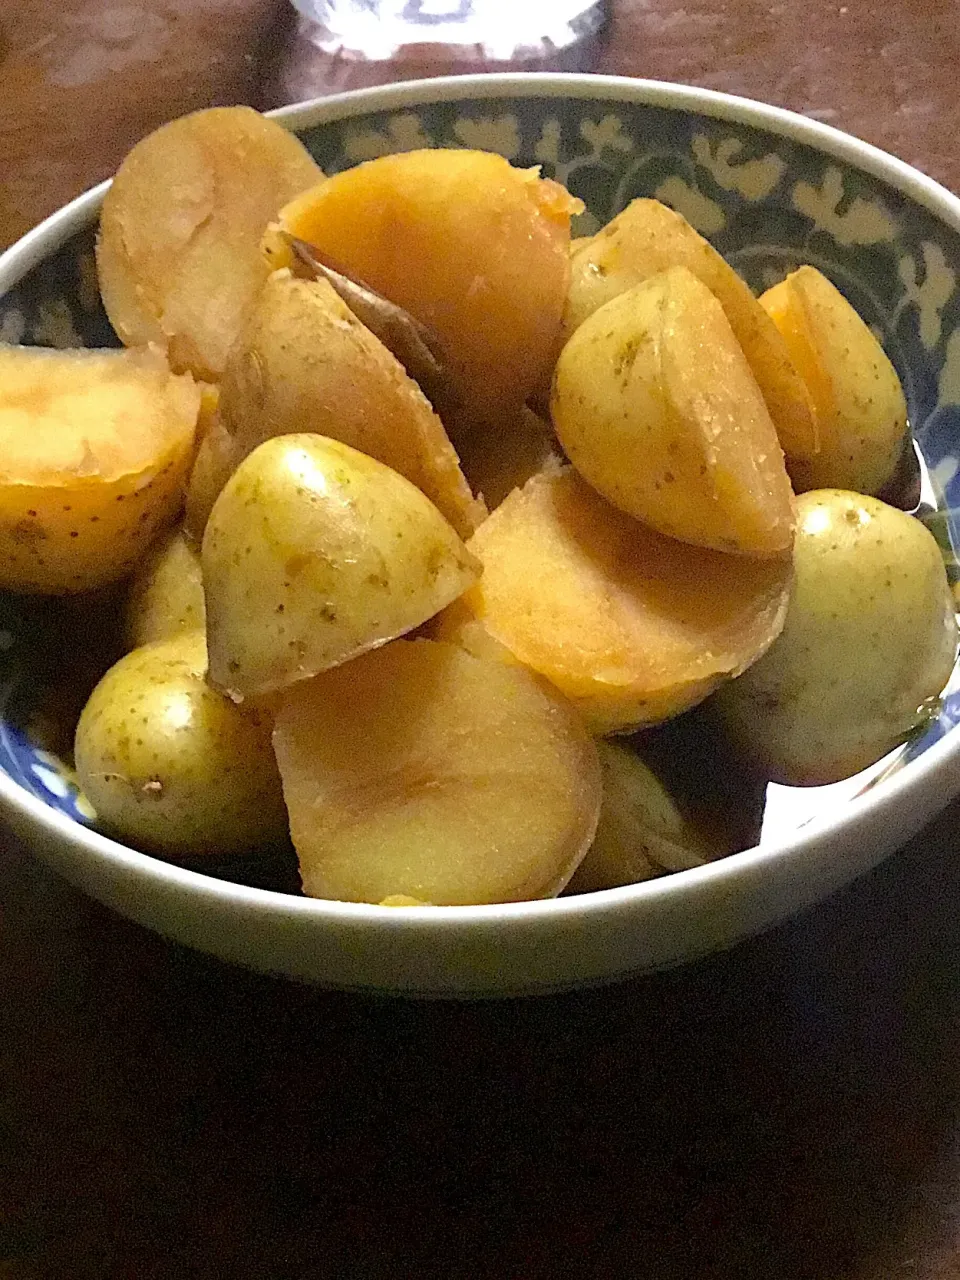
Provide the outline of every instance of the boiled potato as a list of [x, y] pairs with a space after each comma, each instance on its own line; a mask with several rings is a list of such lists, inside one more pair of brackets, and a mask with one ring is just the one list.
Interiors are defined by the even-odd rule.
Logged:
[[11, 590], [62, 594], [89, 590], [122, 578], [131, 571], [160, 528], [174, 518], [182, 501], [182, 485], [192, 459], [201, 393], [190, 376], [172, 376], [163, 355], [155, 348], [132, 351], [62, 351], [22, 347], [0, 347], [0, 587]]
[[104, 199], [96, 260], [103, 303], [116, 332], [127, 346], [153, 342], [166, 347], [173, 367], [216, 382], [247, 312], [270, 272], [258, 247], [266, 227], [285, 203], [323, 177], [303, 145], [282, 127], [247, 107], [220, 107], [197, 112], [168, 123], [139, 142], [126, 157]]
[[339, 442], [316, 435], [289, 435], [268, 440], [245, 459], [217, 498], [204, 534], [201, 554], [206, 607], [211, 681], [236, 699], [266, 693], [331, 667], [420, 625], [460, 594], [479, 572], [475, 560], [433, 504], [405, 478], [375, 460]]
[[271, 745], [272, 720], [256, 711], [237, 707], [206, 682], [206, 652], [203, 632], [193, 631], [136, 649], [117, 662], [100, 681], [83, 710], [76, 732], [75, 755], [78, 780], [102, 822], [124, 840], [169, 859], [227, 856], [284, 838], [288, 826], [280, 781]]
[[219, 420], [233, 441], [232, 468], [256, 447], [273, 436], [307, 432], [337, 439], [393, 468], [423, 491], [463, 537], [470, 536], [486, 512], [471, 494], [445, 429], [420, 390], [385, 346], [361, 323], [325, 280], [302, 280], [281, 269], [269, 278], [228, 360], [222, 384]]
[[562, 351], [554, 375], [551, 410], [559, 441], [578, 472], [613, 504], [669, 536], [714, 549], [756, 555], [778, 555], [790, 549], [793, 523], [792, 492], [775, 430], [755, 379], [717, 299], [689, 270], [679, 266], [656, 276], [608, 301], [579, 326]]
[[595, 747], [572, 708], [523, 669], [477, 659], [451, 645], [422, 640], [396, 642], [289, 689], [277, 718], [274, 738], [305, 894], [371, 903], [398, 897], [439, 905], [505, 902], [555, 895], [564, 886], [594, 834], [600, 803], [600, 776]]
[[200, 440], [186, 489], [184, 517], [184, 528], [187, 536], [196, 546], [200, 545], [210, 512], [224, 484], [237, 465], [235, 442], [217, 412]]
[[783, 338], [740, 276], [682, 216], [654, 199], [636, 199], [573, 255], [571, 279], [563, 319], [564, 332], [568, 337], [588, 316], [622, 292], [672, 267], [687, 267], [719, 300], [763, 395], [783, 449], [789, 458], [812, 458], [819, 448], [816, 416], [807, 387], [794, 366]]
[[709, 860], [718, 850], [712, 849], [700, 828], [685, 815], [655, 772], [630, 747], [614, 742], [597, 742], [603, 781], [603, 797], [595, 838], [568, 885], [568, 892], [590, 892], [633, 883], [698, 866]]
[[[523, 489], [512, 493], [467, 544], [482, 564], [482, 576], [464, 595], [455, 612], [459, 621], [445, 636], [488, 656], [495, 654], [483, 632], [522, 663], [549, 679], [575, 704], [596, 733], [620, 732], [666, 719], [701, 701], [724, 679], [746, 668], [762, 654], [778, 635], [785, 614], [791, 572], [789, 558], [764, 560], [726, 555], [668, 539], [607, 504], [568, 467], [553, 474], [534, 477]], [[467, 610], [483, 629], [461, 625]]]
[[203, 630], [205, 626], [205, 609], [200, 558], [198, 550], [179, 527], [168, 531], [147, 551], [131, 581], [125, 607], [124, 629], [129, 649], [135, 648], [185, 632]]
[[[339, 173], [283, 208], [278, 227], [316, 247], [332, 266], [360, 280], [406, 310], [438, 336], [462, 398], [464, 412], [471, 416], [495, 407], [518, 406], [548, 378], [557, 347], [560, 319], [569, 278], [570, 215], [583, 207], [561, 185], [539, 178], [536, 169], [516, 170], [501, 156], [477, 151], [439, 149], [384, 156]], [[273, 265], [290, 266], [290, 250], [276, 233], [265, 240], [266, 251]]]
[[850, 776], [876, 761], [923, 723], [953, 668], [957, 639], [954, 607], [940, 551], [932, 535], [918, 520], [873, 498], [837, 489], [807, 492], [798, 499], [798, 532], [794, 551], [795, 582], [782, 634], [763, 658], [717, 695], [716, 706], [728, 731], [746, 755], [775, 780], [795, 785], [822, 785]]
[[814, 267], [803, 266], [759, 298], [783, 335], [795, 365], [806, 382], [816, 408], [821, 444], [816, 456], [791, 460], [791, 475], [798, 489], [841, 488], [875, 496], [892, 477], [900, 457], [907, 428], [907, 408], [901, 384], [894, 368], [873, 333], [834, 285]]

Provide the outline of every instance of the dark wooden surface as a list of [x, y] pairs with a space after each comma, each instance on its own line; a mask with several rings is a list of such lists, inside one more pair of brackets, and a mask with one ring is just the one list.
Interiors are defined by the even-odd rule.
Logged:
[[[688, 970], [607, 990], [540, 1000], [468, 1006], [377, 1001], [316, 992], [246, 973], [165, 943], [81, 898], [23, 853], [10, 836], [0, 840], [0, 1280], [184, 1277], [265, 1278], [439, 1277], [844, 1280], [956, 1280], [960, 1271], [960, 804], [875, 873], [781, 929]], [[887, 147], [945, 182], [960, 186], [955, 6], [928, 0], [897, 6], [866, 3], [641, 0], [619, 5], [602, 69], [694, 82], [802, 109]], [[201, 55], [169, 46], [163, 83], [131, 102], [130, 82], [104, 76], [99, 133], [74, 177], [81, 186], [142, 128], [145, 94], [156, 116], [229, 94], [230, 66], [204, 86], [193, 74]], [[238, 27], [206, 21], [202, 38], [257, 72], [265, 34], [250, 20], [259, 0], [229, 4], [245, 12], [248, 47], [238, 52]], [[16, 129], [31, 127], [5, 92], [0, 61], [0, 101]], [[38, 207], [51, 197], [41, 182], [31, 196]]]

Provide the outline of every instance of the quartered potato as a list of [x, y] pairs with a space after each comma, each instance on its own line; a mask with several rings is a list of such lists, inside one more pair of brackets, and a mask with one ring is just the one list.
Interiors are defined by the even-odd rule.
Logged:
[[791, 460], [791, 475], [798, 489], [843, 488], [874, 496], [891, 479], [900, 457], [907, 428], [907, 409], [901, 384], [894, 368], [873, 333], [834, 285], [814, 267], [803, 266], [761, 296], [760, 302], [773, 319], [784, 338], [794, 364], [804, 378], [816, 409], [821, 445], [816, 456]]
[[673, 267], [687, 267], [719, 301], [763, 395], [786, 456], [802, 459], [814, 456], [819, 448], [816, 415], [805, 383], [794, 366], [782, 336], [741, 277], [710, 244], [681, 215], [654, 199], [636, 199], [572, 256], [570, 285], [562, 323], [567, 337], [604, 303], [656, 274]]
[[202, 631], [193, 631], [138, 648], [117, 662], [97, 685], [80, 718], [75, 743], [76, 768], [81, 787], [102, 822], [122, 838], [139, 847], [173, 860], [231, 855], [284, 838], [288, 825], [271, 740], [272, 720], [258, 710], [237, 707], [206, 682], [206, 648]]
[[310, 896], [372, 902], [413, 900], [436, 905], [490, 903], [549, 897], [562, 890], [594, 835], [602, 785], [595, 747], [571, 706], [524, 670], [478, 659], [451, 645], [421, 640], [396, 642], [289, 689], [277, 718], [274, 739], [304, 890]]
[[174, 528], [163, 534], [145, 554], [132, 578], [125, 606], [124, 631], [130, 649], [185, 633], [205, 628], [205, 610], [200, 557], [198, 549], [185, 535], [181, 528]]
[[462, 625], [467, 611], [489, 636], [520, 662], [549, 679], [576, 705], [596, 733], [622, 732], [672, 717], [706, 697], [721, 681], [745, 669], [771, 645], [784, 621], [791, 574], [789, 558], [764, 560], [727, 555], [666, 538], [609, 505], [570, 469], [536, 477], [512, 495], [486, 520], [467, 546], [482, 564], [482, 574], [454, 610], [461, 624], [440, 633], [489, 656], [493, 651], [476, 626]]
[[688, 269], [679, 266], [656, 276], [606, 302], [578, 327], [561, 352], [554, 375], [551, 410], [559, 441], [578, 472], [613, 504], [669, 536], [714, 549], [753, 555], [779, 555], [790, 549], [793, 528], [792, 491], [775, 430], [763, 398], [718, 300]]
[[271, 437], [306, 432], [337, 439], [393, 468], [425, 493], [462, 537], [470, 536], [486, 512], [471, 493], [445, 429], [421, 391], [386, 347], [360, 322], [327, 282], [298, 279], [283, 269], [270, 276], [227, 362], [221, 389], [219, 420], [231, 443], [224, 480], [253, 449]]
[[62, 594], [89, 590], [122, 578], [133, 569], [159, 529], [174, 518], [182, 502], [182, 487], [191, 462], [201, 395], [191, 376], [173, 376], [159, 350], [60, 351], [22, 347], [0, 347], [0, 587], [10, 590]]
[[[462, 410], [470, 419], [495, 407], [517, 407], [550, 377], [569, 276], [570, 215], [583, 207], [561, 185], [539, 177], [536, 169], [518, 170], [500, 156], [479, 151], [437, 149], [384, 156], [339, 173], [286, 206], [279, 216], [279, 228], [316, 247], [332, 266], [358, 279], [405, 309], [438, 336], [461, 396]], [[290, 250], [283, 237], [273, 233], [264, 244], [272, 265], [290, 266]]]
[[846, 778], [875, 762], [925, 722], [955, 663], [957, 626], [941, 553], [932, 535], [920, 521], [873, 498], [837, 489], [806, 492], [797, 500], [798, 526], [794, 555], [795, 581], [782, 633], [763, 658], [719, 693], [715, 703], [734, 742], [772, 779], [794, 785], [820, 785]]
[[268, 440], [246, 458], [220, 493], [205, 529], [201, 553], [206, 606], [211, 682], [237, 699], [279, 690], [419, 626], [463, 592], [479, 571], [476, 561], [434, 505], [412, 483], [379, 462], [339, 442], [316, 435], [289, 435]]
[[104, 200], [97, 251], [98, 274], [104, 306], [117, 333], [126, 346], [154, 342], [167, 349], [173, 367], [215, 382], [224, 369], [228, 352], [269, 271], [259, 248], [261, 236], [282, 205], [323, 177], [302, 143], [275, 122], [246, 107], [218, 107], [190, 114], [161, 127], [134, 147], [121, 165]]
[[567, 887], [569, 892], [589, 892], [630, 884], [701, 865], [722, 850], [710, 846], [703, 831], [683, 813], [665, 785], [632, 748], [616, 742], [597, 741], [603, 784], [603, 799], [595, 838]]

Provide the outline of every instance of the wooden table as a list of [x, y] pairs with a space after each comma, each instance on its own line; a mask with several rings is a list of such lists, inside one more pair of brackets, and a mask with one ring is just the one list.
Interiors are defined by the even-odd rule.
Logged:
[[[163, 942], [82, 899], [4, 838], [0, 855], [0, 1280], [196, 1277], [284, 1280], [397, 1277], [694, 1280], [946, 1280], [960, 1275], [960, 805], [953, 806], [895, 859], [816, 910], [730, 953], [677, 973], [589, 994], [478, 1006], [417, 1005], [320, 993], [245, 973]], [[960, 188], [956, 8], [940, 0], [903, 5], [741, 0], [626, 0], [618, 6], [602, 69], [694, 82], [779, 103], [850, 129]], [[111, 73], [67, 106], [71, 136], [86, 140], [70, 179], [93, 180], [142, 129], [201, 101], [255, 93], [264, 80], [274, 6], [266, 0], [141, 0], [140, 27], [158, 12], [202, 33], [206, 51], [168, 44], [164, 69], [133, 95], [130, 78]], [[26, 137], [28, 96], [10, 97], [10, 65], [26, 86], [22, 49], [8, 34], [8, 61], [0, 66], [0, 138]], [[45, 184], [35, 165], [31, 208], [64, 198], [62, 168]], [[52, 0], [16, 0], [18, 15], [48, 7], [54, 26], [63, 16]], [[48, 123], [66, 110], [50, 99]]]

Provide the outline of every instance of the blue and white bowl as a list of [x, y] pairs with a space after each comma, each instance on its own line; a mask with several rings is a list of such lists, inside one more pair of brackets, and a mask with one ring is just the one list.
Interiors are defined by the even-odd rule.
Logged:
[[[437, 995], [489, 995], [562, 989], [670, 966], [726, 946], [817, 901], [890, 854], [960, 790], [960, 692], [947, 694], [939, 718], [927, 731], [866, 774], [828, 789], [772, 792], [759, 846], [709, 865], [639, 885], [559, 900], [480, 907], [394, 909], [314, 900], [239, 884], [153, 859], [99, 834], [69, 772], [35, 735], [37, 663], [51, 661], [43, 605], [0, 594], [0, 804], [15, 830], [71, 881], [124, 914], [187, 944], [256, 968], [335, 987]], [[655, 196], [679, 209], [759, 291], [804, 261], [818, 267], [836, 283], [879, 335], [904, 383], [912, 425], [942, 512], [934, 527], [952, 573], [960, 532], [952, 513], [960, 508], [960, 200], [909, 166], [833, 129], [778, 109], [702, 90], [612, 77], [542, 75], [477, 77], [419, 82], [344, 95], [277, 112], [329, 173], [377, 155], [428, 146], [465, 146], [497, 151], [518, 165], [539, 165], [586, 202], [576, 234], [589, 234], [638, 195]], [[104, 184], [74, 201], [0, 256], [0, 341], [62, 346], [117, 344], [98, 298], [92, 248]], [[83, 644], [66, 629], [58, 642]]]

